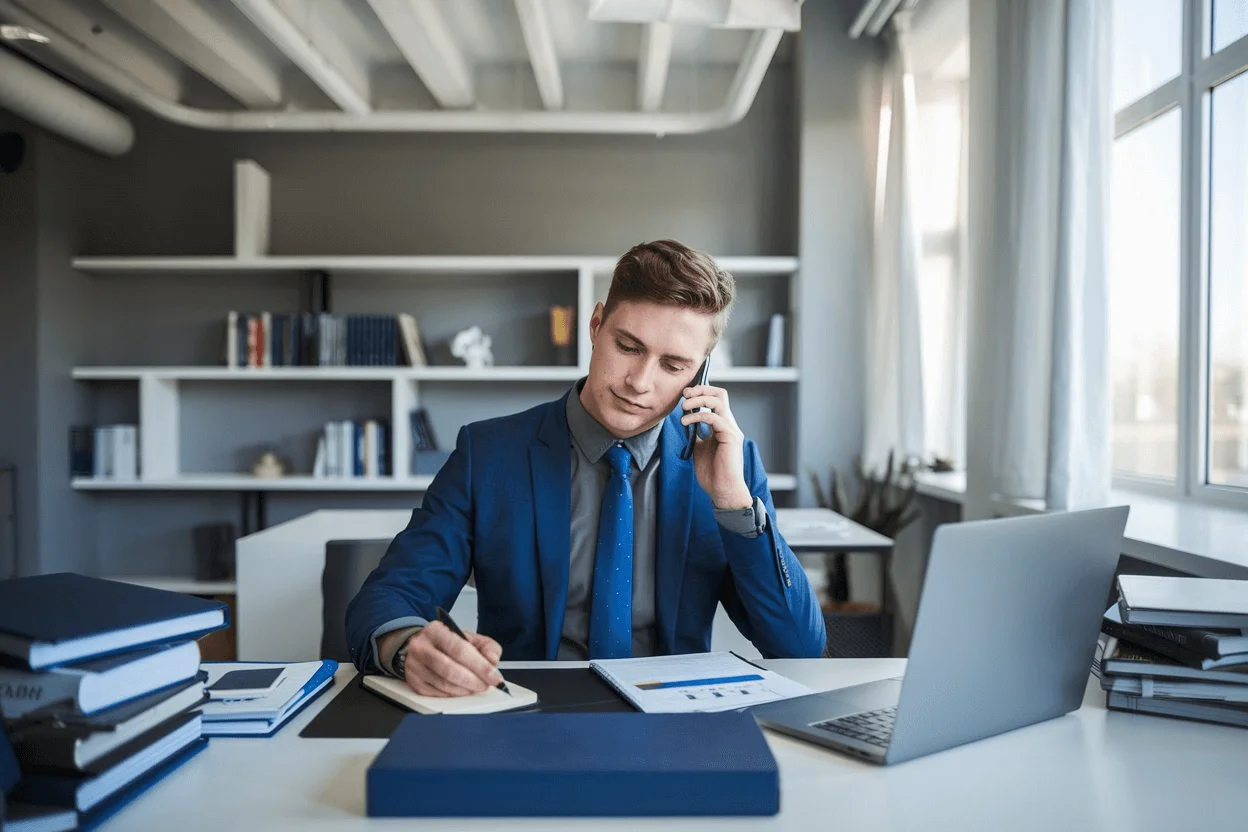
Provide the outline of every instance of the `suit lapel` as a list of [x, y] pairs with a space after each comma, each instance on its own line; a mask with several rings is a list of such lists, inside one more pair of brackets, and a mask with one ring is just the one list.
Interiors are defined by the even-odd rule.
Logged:
[[692, 462], [680, 459], [679, 454], [685, 440], [684, 430], [676, 417], [668, 417], [664, 422], [659, 451], [662, 455], [659, 471], [659, 486], [657, 496], [656, 563], [656, 626], [658, 633], [658, 649], [660, 653], [674, 653], [676, 622], [680, 602], [692, 513], [692, 499], [695, 480]]
[[537, 443], [529, 447], [537, 545], [545, 627], [547, 660], [554, 660], [557, 656], [563, 624], [569, 576], [570, 552], [570, 481], [571, 463], [565, 396], [549, 407], [538, 430]]

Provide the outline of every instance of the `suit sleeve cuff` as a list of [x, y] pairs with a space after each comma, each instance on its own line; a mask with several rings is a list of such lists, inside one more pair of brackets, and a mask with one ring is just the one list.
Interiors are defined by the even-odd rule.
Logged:
[[406, 616], [391, 620], [381, 625], [374, 630], [371, 639], [371, 656], [373, 667], [388, 675], [392, 675], [390, 669], [394, 651], [390, 651], [390, 655], [380, 656], [378, 644], [379, 639], [388, 634], [401, 629], [411, 629], [413, 634], [428, 624], [427, 620], [417, 616]]
[[721, 528], [747, 538], [755, 538], [761, 535], [767, 528], [767, 513], [761, 498], [755, 497], [752, 506], [744, 509], [714, 509], [714, 515]]

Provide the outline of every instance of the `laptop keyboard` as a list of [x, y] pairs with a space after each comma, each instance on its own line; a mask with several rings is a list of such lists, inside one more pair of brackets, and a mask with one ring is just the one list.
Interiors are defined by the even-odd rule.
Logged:
[[817, 723], [810, 726], [835, 734], [883, 748], [887, 748], [893, 730], [896, 714], [896, 707], [892, 706]]

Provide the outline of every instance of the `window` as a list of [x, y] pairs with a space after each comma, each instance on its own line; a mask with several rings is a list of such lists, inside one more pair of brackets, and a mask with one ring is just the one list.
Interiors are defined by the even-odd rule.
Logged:
[[1118, 472], [1173, 481], [1177, 479], [1180, 264], [1180, 120], [1177, 108], [1119, 138], [1113, 147], [1111, 199], [1110, 285], [1111, 315], [1110, 327], [1114, 466]]
[[1248, 501], [1248, 171], [1244, 150], [1248, 137], [1248, 4], [1241, 0], [1114, 0], [1113, 98], [1115, 129], [1111, 199], [1113, 225], [1110, 246], [1111, 339], [1114, 467], [1118, 481], [1157, 483], [1179, 494]]

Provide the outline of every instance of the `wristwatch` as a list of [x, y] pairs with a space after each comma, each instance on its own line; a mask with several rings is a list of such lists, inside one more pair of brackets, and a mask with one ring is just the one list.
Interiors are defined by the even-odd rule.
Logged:
[[396, 651], [391, 661], [391, 671], [394, 676], [399, 679], [405, 679], [405, 665], [408, 646], [408, 639], [405, 639], [402, 645]]

